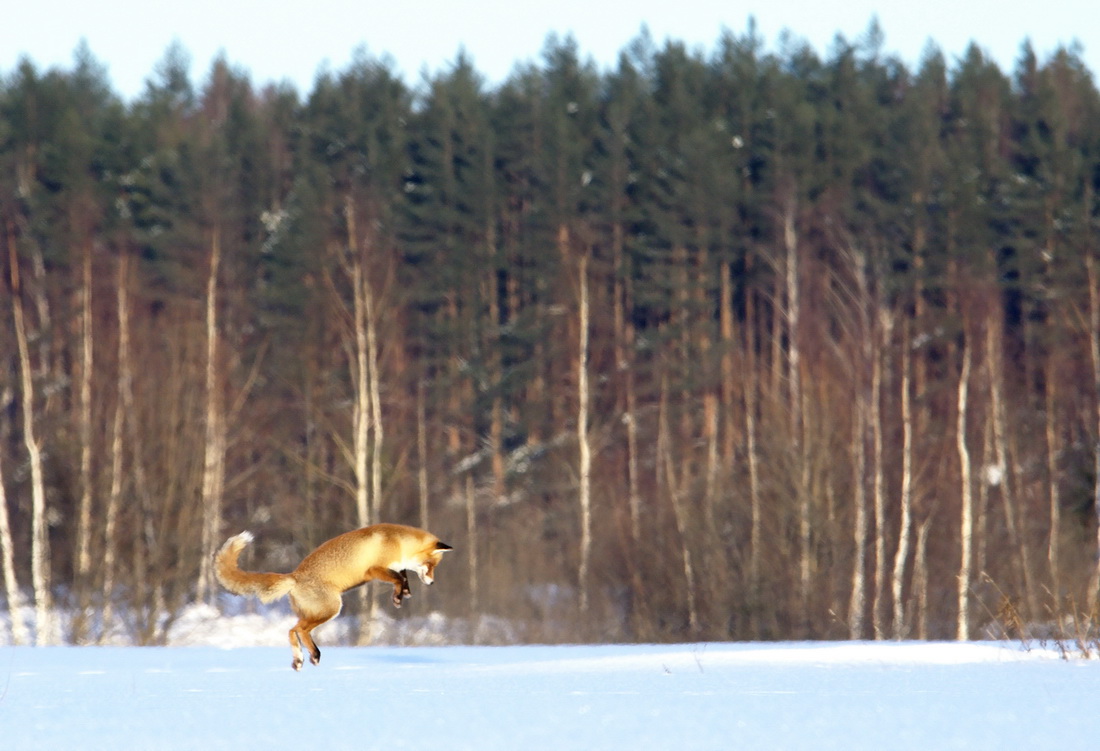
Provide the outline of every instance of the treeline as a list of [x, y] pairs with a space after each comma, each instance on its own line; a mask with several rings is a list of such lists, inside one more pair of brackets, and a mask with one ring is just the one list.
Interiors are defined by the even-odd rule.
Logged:
[[[209, 558], [227, 535], [248, 527], [258, 535], [249, 566], [284, 571], [324, 538], [379, 519], [427, 526], [455, 547], [431, 592], [415, 591], [413, 611], [510, 618], [528, 639], [973, 638], [993, 621], [1027, 623], [1096, 613], [1100, 418], [1100, 282], [1096, 236], [1100, 174], [1100, 95], [1074, 49], [1040, 60], [1026, 43], [1010, 75], [973, 46], [955, 62], [931, 48], [915, 70], [884, 53], [876, 25], [854, 44], [839, 38], [824, 58], [789, 37], [769, 51], [751, 25], [744, 35], [724, 33], [708, 52], [639, 37], [609, 71], [595, 70], [570, 39], [549, 38], [540, 60], [490, 88], [465, 57], [412, 88], [386, 63], [363, 54], [344, 71], [321, 74], [307, 96], [280, 86], [259, 89], [222, 59], [195, 88], [182, 49], [170, 48], [139, 99], [122, 102], [85, 46], [68, 72], [22, 65], [0, 81], [0, 357], [0, 535], [5, 593], [15, 640], [91, 642], [119, 632], [154, 643], [186, 603], [220, 601]], [[369, 614], [377, 599], [349, 601], [347, 611]], [[35, 604], [35, 630], [28, 625], [16, 599]], [[58, 610], [75, 614], [64, 632], [49, 620]]]

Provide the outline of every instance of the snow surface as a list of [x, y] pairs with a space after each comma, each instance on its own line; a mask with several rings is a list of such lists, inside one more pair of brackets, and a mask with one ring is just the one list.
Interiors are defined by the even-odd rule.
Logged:
[[[1004, 643], [789, 643], [579, 646], [435, 646], [327, 647], [321, 628], [322, 664], [291, 671], [289, 647], [0, 647], [0, 749], [202, 749], [312, 749], [476, 749], [480, 751], [560, 749], [668, 750], [727, 749], [1086, 749], [1100, 744], [1100, 660], [1060, 659], [1057, 652]], [[243, 622], [223, 623], [228, 641], [236, 642]]]

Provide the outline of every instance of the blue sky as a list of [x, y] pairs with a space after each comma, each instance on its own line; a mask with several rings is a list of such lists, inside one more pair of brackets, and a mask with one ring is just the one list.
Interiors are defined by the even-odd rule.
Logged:
[[1013, 70], [1022, 42], [1029, 37], [1040, 57], [1076, 41], [1082, 45], [1085, 62], [1094, 73], [1100, 72], [1100, 26], [1094, 0], [1049, 0], [1039, 3], [1007, 0], [997, 3], [938, 0], [902, 3], [879, 0], [756, 2], [719, 2], [715, 0], [635, 0], [625, 3], [573, 0], [449, 0], [394, 1], [383, 3], [370, 0], [257, 1], [253, 0], [190, 0], [186, 3], [155, 0], [106, 0], [100, 4], [81, 0], [11, 0], [0, 16], [0, 74], [9, 75], [24, 55], [41, 68], [70, 67], [74, 49], [85, 38], [95, 56], [106, 65], [114, 89], [127, 98], [137, 96], [171, 42], [178, 39], [193, 58], [192, 80], [200, 86], [220, 51], [234, 65], [249, 72], [255, 84], [285, 80], [308, 93], [320, 68], [344, 69], [359, 46], [376, 56], [389, 55], [413, 85], [423, 73], [443, 70], [463, 46], [490, 83], [503, 80], [517, 62], [537, 59], [549, 32], [574, 34], [582, 52], [608, 67], [645, 24], [658, 43], [669, 37], [710, 51], [723, 27], [742, 34], [751, 15], [769, 49], [776, 49], [781, 31], [788, 30], [825, 54], [837, 33], [854, 41], [876, 15], [884, 31], [886, 50], [914, 66], [929, 40], [934, 40], [950, 59], [961, 54], [972, 40], [980, 45], [1007, 71]]

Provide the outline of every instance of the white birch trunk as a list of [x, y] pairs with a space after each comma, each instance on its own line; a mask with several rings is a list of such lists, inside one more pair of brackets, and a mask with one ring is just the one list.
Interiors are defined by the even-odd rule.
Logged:
[[91, 242], [86, 242], [82, 266], [81, 321], [81, 335], [82, 349], [79, 397], [80, 412], [79, 425], [81, 449], [80, 475], [81, 479], [81, 494], [78, 511], [77, 542], [77, 577], [84, 597], [89, 590], [87, 579], [91, 566], [90, 540], [91, 536], [92, 475], [92, 375], [94, 356], [92, 309], [92, 261]]
[[853, 431], [854, 448], [855, 452], [853, 475], [853, 498], [855, 509], [853, 544], [854, 548], [854, 563], [849, 610], [849, 638], [856, 640], [864, 638], [864, 624], [866, 601], [867, 504], [865, 483], [866, 465], [866, 455], [865, 438], [867, 418], [867, 409], [863, 395], [859, 394], [855, 405], [856, 421]]
[[582, 250], [579, 260], [579, 321], [577, 367], [578, 387], [577, 436], [579, 450], [578, 459], [579, 484], [578, 497], [581, 527], [580, 560], [578, 574], [580, 593], [580, 611], [586, 613], [589, 606], [589, 571], [591, 552], [591, 509], [590, 486], [591, 460], [588, 427], [589, 394], [588, 387], [589, 307], [587, 269], [587, 250]]
[[956, 639], [960, 641], [969, 641], [969, 615], [973, 536], [974, 524], [974, 507], [970, 455], [967, 443], [967, 408], [969, 383], [972, 361], [972, 345], [968, 334], [963, 344], [962, 367], [958, 386], [957, 409], [958, 407], [956, 441], [960, 464], [961, 500], [960, 544], [961, 558], [957, 585], [958, 613], [956, 633]]
[[12, 645], [19, 646], [27, 644], [28, 636], [23, 619], [22, 609], [23, 601], [17, 580], [14, 562], [14, 551], [8, 512], [8, 504], [5, 490], [3, 470], [0, 465], [0, 561], [2, 561], [5, 593], [8, 609], [12, 641]]
[[902, 457], [898, 543], [894, 559], [892, 581], [893, 611], [893, 638], [900, 640], [908, 635], [903, 594], [912, 522], [913, 476], [913, 421], [911, 397], [911, 386], [912, 376], [910, 330], [907, 322], [902, 333], [901, 388]]
[[371, 456], [371, 497], [372, 509], [371, 518], [374, 523], [382, 521], [382, 463], [384, 438], [380, 391], [381, 387], [377, 325], [377, 308], [372, 285], [365, 269], [362, 277], [367, 347], [368, 385], [372, 433]]
[[1056, 403], [1055, 368], [1052, 355], [1048, 355], [1046, 381], [1045, 430], [1047, 454], [1049, 517], [1048, 557], [1052, 587], [1054, 613], [1056, 617], [1060, 616], [1061, 608], [1060, 534], [1061, 528], [1061, 505], [1057, 461], [1058, 449]]
[[12, 295], [11, 299], [19, 359], [24, 435], [31, 471], [32, 493], [32, 582], [35, 600], [36, 632], [35, 642], [39, 647], [53, 643], [53, 632], [50, 559], [42, 458], [41, 450], [35, 435], [34, 416], [33, 381], [22, 299], [18, 257], [14, 234], [9, 226], [8, 241]]
[[[372, 371], [373, 333], [370, 321], [373, 315], [358, 232], [354, 202], [350, 195], [346, 195], [344, 209], [348, 242], [344, 264], [351, 283], [353, 299], [352, 323], [355, 345], [350, 365], [354, 388], [353, 411], [353, 471], [355, 478], [356, 509], [358, 526], [363, 528], [376, 521], [378, 499], [372, 497], [373, 484], [370, 469], [372, 415], [375, 409], [374, 391]], [[358, 644], [365, 644], [370, 642], [370, 625], [377, 616], [377, 599], [370, 597], [370, 588], [362, 587], [359, 592], [361, 616], [359, 625]]]
[[878, 352], [873, 353], [871, 407], [871, 417], [873, 461], [873, 494], [875, 541], [875, 561], [874, 594], [872, 609], [872, 622], [875, 639], [879, 640], [887, 638], [886, 611], [887, 598], [886, 587], [887, 577], [885, 472], [883, 450], [882, 390], [883, 372], [890, 365], [886, 360], [893, 327], [893, 319], [889, 311], [882, 309], [879, 313], [879, 331], [880, 335]]
[[371, 510], [369, 465], [370, 417], [370, 395], [369, 362], [362, 287], [362, 265], [356, 262], [353, 273], [354, 323], [355, 346], [353, 371], [355, 392], [353, 412], [353, 428], [354, 466], [357, 520], [360, 527], [371, 524]]
[[361, 528], [371, 523], [371, 512], [373, 505], [370, 498], [369, 453], [371, 399], [370, 380], [370, 350], [366, 308], [364, 270], [359, 251], [356, 216], [351, 196], [345, 198], [345, 214], [348, 236], [349, 274], [352, 285], [353, 300], [352, 319], [355, 343], [352, 373], [354, 387], [353, 422], [353, 468], [355, 479], [357, 521]]
[[811, 509], [809, 493], [809, 465], [804, 438], [805, 421], [801, 377], [801, 352], [800, 348], [801, 306], [799, 276], [798, 241], [796, 225], [796, 203], [793, 197], [788, 200], [783, 213], [783, 236], [786, 254], [785, 280], [787, 303], [787, 323], [788, 335], [787, 372], [789, 391], [790, 431], [794, 458], [798, 469], [797, 486], [800, 548], [799, 589], [803, 619], [808, 619], [812, 569], [811, 558]]
[[914, 565], [914, 588], [916, 592], [917, 616], [917, 639], [924, 641], [928, 640], [929, 635], [928, 626], [928, 579], [927, 556], [927, 544], [928, 534], [931, 528], [931, 518], [924, 520], [918, 527]]
[[119, 374], [115, 410], [112, 422], [111, 461], [111, 478], [105, 517], [103, 569], [103, 598], [102, 625], [99, 637], [101, 643], [109, 633], [113, 616], [115, 577], [117, 551], [116, 530], [122, 495], [123, 451], [123, 432], [125, 417], [126, 391], [125, 381], [130, 369], [129, 315], [128, 292], [128, 255], [124, 250], [119, 257], [116, 303], [117, 309]]
[[81, 344], [77, 394], [78, 418], [77, 431], [80, 447], [80, 496], [77, 504], [73, 588], [78, 607], [72, 617], [70, 637], [73, 643], [83, 644], [88, 628], [88, 618], [91, 612], [91, 524], [93, 496], [92, 457], [92, 374], [94, 362], [92, 303], [92, 242], [87, 238], [83, 244], [80, 291], [80, 312]]
[[218, 312], [218, 279], [221, 257], [220, 230], [214, 229], [211, 239], [209, 274], [207, 282], [206, 309], [205, 419], [203, 475], [202, 480], [203, 535], [197, 598], [200, 602], [212, 602], [217, 588], [213, 567], [213, 557], [220, 543], [220, 536], [224, 482], [224, 462], [226, 443], [224, 408], [219, 371], [220, 343]]

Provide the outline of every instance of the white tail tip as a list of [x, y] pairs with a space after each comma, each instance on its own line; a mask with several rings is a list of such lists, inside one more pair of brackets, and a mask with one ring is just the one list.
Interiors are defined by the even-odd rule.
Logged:
[[235, 539], [239, 540], [245, 544], [249, 544], [253, 542], [254, 538], [253, 534], [249, 531], [244, 531], [235, 536]]

